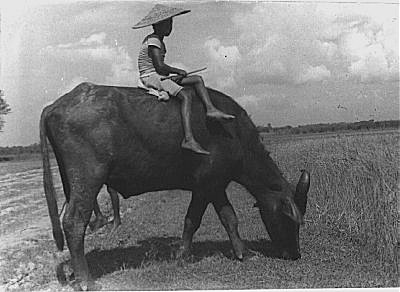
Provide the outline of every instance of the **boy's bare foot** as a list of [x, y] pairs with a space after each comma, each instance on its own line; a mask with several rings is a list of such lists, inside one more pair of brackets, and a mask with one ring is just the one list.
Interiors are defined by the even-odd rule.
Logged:
[[183, 140], [181, 146], [182, 148], [190, 150], [196, 153], [208, 155], [211, 153], [205, 150], [194, 140]]
[[206, 116], [210, 118], [220, 120], [224, 119], [226, 120], [230, 120], [235, 118], [235, 116], [228, 114], [225, 113], [216, 109], [217, 110], [207, 111]]

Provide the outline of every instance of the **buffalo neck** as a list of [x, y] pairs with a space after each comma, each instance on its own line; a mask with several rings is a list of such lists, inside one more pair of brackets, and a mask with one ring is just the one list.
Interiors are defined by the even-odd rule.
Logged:
[[260, 140], [258, 133], [255, 128], [250, 131], [241, 131], [241, 141], [245, 141], [242, 145], [243, 155], [242, 166], [241, 171], [236, 181], [241, 184], [259, 201], [266, 193], [277, 192], [287, 192], [291, 190], [291, 186], [283, 176], [277, 165], [270, 156], [268, 151], [266, 151]]

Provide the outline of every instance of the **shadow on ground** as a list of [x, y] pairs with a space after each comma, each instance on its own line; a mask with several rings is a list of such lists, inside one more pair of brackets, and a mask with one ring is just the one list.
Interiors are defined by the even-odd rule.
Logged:
[[[95, 280], [105, 275], [122, 269], [139, 268], [149, 262], [156, 262], [173, 261], [177, 260], [175, 255], [180, 243], [180, 238], [174, 237], [153, 237], [148, 239], [137, 242], [135, 246], [105, 250], [93, 250], [86, 254], [86, 258], [88, 262], [91, 276]], [[205, 241], [193, 243], [192, 250], [192, 256], [186, 260], [192, 262], [197, 262], [207, 257], [219, 254], [224, 256], [232, 260], [236, 260], [233, 255], [232, 248], [230, 241]], [[245, 258], [258, 253], [268, 257], [278, 257], [272, 246], [271, 242], [266, 240], [260, 240], [258, 241], [244, 241], [246, 248]], [[69, 265], [69, 261], [61, 263], [59, 266]]]

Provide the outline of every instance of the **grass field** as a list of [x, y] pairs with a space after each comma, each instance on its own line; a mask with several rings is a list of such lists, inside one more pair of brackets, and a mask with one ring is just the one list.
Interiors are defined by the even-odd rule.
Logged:
[[391, 269], [398, 269], [398, 261], [400, 237], [399, 232], [400, 212], [399, 189], [399, 147], [399, 132], [371, 133], [365, 132], [326, 136], [322, 139], [316, 135], [304, 140], [291, 141], [286, 144], [287, 148], [282, 148], [281, 142], [266, 141], [267, 148], [275, 149], [272, 154], [284, 172], [290, 175], [293, 171], [292, 167], [294, 163], [312, 171], [313, 187], [311, 191], [310, 199], [312, 214], [309, 214], [312, 219], [336, 230], [351, 240], [373, 248], [377, 256]]
[[[110, 234], [111, 225], [87, 235], [85, 245], [89, 265], [99, 289], [110, 290], [134, 290], [295, 288], [362, 287], [399, 287], [399, 232], [399, 132], [354, 134], [350, 133], [342, 134], [300, 136], [263, 136], [263, 142], [290, 182], [297, 180], [302, 168], [310, 170], [312, 179], [305, 225], [301, 229], [302, 258], [297, 261], [287, 261], [271, 257], [272, 249], [257, 210], [253, 208], [254, 199], [239, 185], [232, 183], [228, 189], [229, 197], [237, 213], [239, 221], [239, 231], [252, 253], [244, 262], [234, 261], [228, 238], [213, 209], [209, 207], [204, 216], [202, 224], [194, 239], [194, 256], [190, 262], [181, 262], [174, 259], [174, 249], [183, 228], [183, 220], [190, 198], [189, 192], [177, 191], [151, 193], [121, 201], [122, 225], [114, 234]], [[0, 164], [0, 196], [2, 200], [12, 200], [13, 216], [1, 212], [0, 251], [0, 285], [7, 289], [30, 290], [71, 290], [67, 285], [63, 287], [55, 280], [54, 269], [55, 264], [69, 259], [68, 251], [58, 253], [51, 237], [50, 226], [41, 184], [40, 161]], [[103, 188], [99, 197], [102, 209], [111, 216], [110, 198]], [[55, 183], [62, 202], [60, 183], [58, 176]]]

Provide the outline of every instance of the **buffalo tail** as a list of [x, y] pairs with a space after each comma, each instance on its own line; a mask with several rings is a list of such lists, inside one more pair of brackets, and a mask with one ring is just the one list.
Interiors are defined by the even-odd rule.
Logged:
[[43, 166], [43, 182], [46, 199], [50, 218], [52, 226], [53, 238], [55, 239], [58, 250], [62, 251], [64, 246], [64, 237], [59, 217], [56, 196], [56, 192], [54, 186], [51, 170], [47, 137], [46, 122], [45, 122], [47, 114], [47, 108], [45, 108], [42, 113], [40, 121], [40, 141], [41, 151]]

